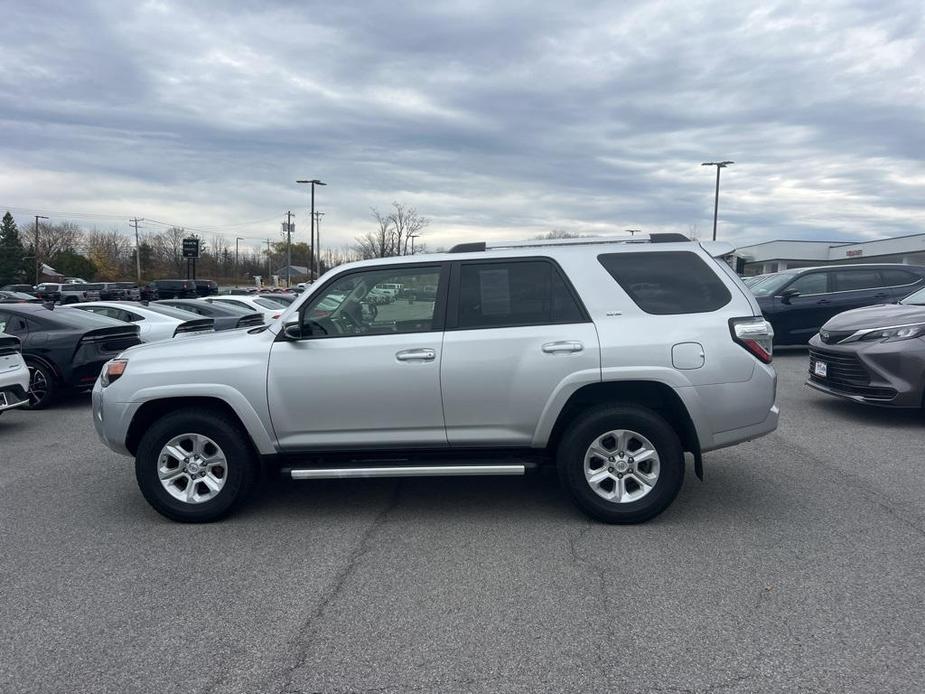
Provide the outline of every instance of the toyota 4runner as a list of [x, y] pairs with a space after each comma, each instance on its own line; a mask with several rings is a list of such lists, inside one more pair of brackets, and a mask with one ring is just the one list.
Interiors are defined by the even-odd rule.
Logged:
[[[692, 242], [679, 234], [654, 234], [623, 239], [592, 238], [490, 245], [465, 243], [444, 254], [379, 259], [343, 265], [327, 273], [269, 326], [131, 348], [105, 366], [93, 392], [93, 420], [100, 437], [112, 450], [134, 457], [137, 482], [150, 505], [172, 520], [198, 522], [215, 520], [241, 504], [266, 468], [296, 479], [442, 475], [518, 475], [545, 464], [556, 465], [563, 486], [581, 509], [598, 520], [619, 523], [646, 521], [668, 507], [683, 484], [686, 451], [702, 478], [702, 453], [765, 435], [777, 428], [776, 376], [772, 366], [772, 331], [751, 294], [721, 257], [734, 249], [727, 244]], [[387, 282], [407, 290], [389, 304], [375, 304], [366, 297]]]

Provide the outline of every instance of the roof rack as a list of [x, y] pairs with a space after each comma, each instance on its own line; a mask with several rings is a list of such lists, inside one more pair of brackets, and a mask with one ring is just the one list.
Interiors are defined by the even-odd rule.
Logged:
[[683, 234], [667, 232], [665, 233], [657, 233], [634, 235], [599, 237], [592, 236], [561, 239], [538, 239], [522, 241], [476, 242], [470, 242], [458, 244], [450, 248], [449, 253], [458, 253], [477, 252], [496, 249], [583, 245], [590, 245], [620, 243], [653, 243], [690, 242], [689, 238]]

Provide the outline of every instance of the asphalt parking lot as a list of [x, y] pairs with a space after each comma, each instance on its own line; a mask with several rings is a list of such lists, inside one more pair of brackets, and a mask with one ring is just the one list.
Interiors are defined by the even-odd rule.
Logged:
[[47, 413], [7, 412], [0, 421], [0, 692], [475, 692], [598, 691], [633, 692], [921, 692], [925, 681], [925, 460], [925, 414], [864, 408], [825, 397], [804, 387], [805, 350], [777, 356], [782, 421], [775, 435], [706, 456], [704, 484], [690, 474], [677, 501], [666, 513], [644, 526], [612, 527], [588, 522], [561, 494], [554, 477], [335, 481], [268, 484], [244, 512], [218, 525], [186, 526], [167, 522], [148, 507], [137, 490], [131, 464], [98, 444], [90, 420], [88, 396], [73, 397]]

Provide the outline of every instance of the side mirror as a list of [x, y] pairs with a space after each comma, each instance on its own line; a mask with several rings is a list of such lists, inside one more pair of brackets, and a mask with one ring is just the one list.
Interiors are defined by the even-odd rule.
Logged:
[[800, 296], [800, 291], [792, 288], [791, 289], [787, 289], [782, 293], [780, 298], [784, 304], [790, 304], [792, 298]]
[[291, 340], [301, 340], [303, 336], [303, 330], [300, 322], [295, 321], [285, 323], [283, 330], [285, 336]]

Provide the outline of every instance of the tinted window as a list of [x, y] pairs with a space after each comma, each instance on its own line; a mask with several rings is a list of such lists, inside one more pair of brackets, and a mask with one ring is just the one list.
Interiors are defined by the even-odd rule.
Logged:
[[731, 299], [731, 294], [718, 276], [697, 254], [687, 251], [667, 251], [661, 252], [617, 253], [599, 255], [598, 259], [603, 266], [638, 306], [647, 313], [660, 315], [693, 313], [713, 311], [727, 304]]
[[888, 269], [880, 271], [883, 279], [883, 284], [887, 286], [897, 286], [911, 284], [917, 282], [919, 277], [913, 273], [903, 270], [896, 270]]
[[803, 275], [799, 277], [786, 287], [787, 290], [793, 289], [797, 291], [802, 295], [808, 295], [826, 293], [828, 290], [828, 274], [823, 272], [816, 272]]
[[0, 333], [5, 333], [18, 336], [22, 338], [28, 333], [26, 319], [0, 312]]
[[406, 267], [353, 273], [337, 279], [313, 298], [303, 314], [303, 330], [313, 337], [326, 337], [425, 332], [436, 330], [437, 304], [434, 296], [427, 298], [412, 291], [402, 297], [391, 297], [386, 301], [371, 290], [383, 282], [400, 282], [413, 290], [419, 287], [438, 285], [440, 274], [440, 267]]
[[836, 286], [834, 290], [839, 291], [857, 290], [881, 287], [882, 285], [880, 274], [877, 270], [845, 270], [834, 272]]
[[463, 264], [461, 270], [458, 312], [458, 328], [463, 329], [570, 323], [584, 322], [584, 315], [555, 266], [548, 261], [524, 261], [503, 263]]

